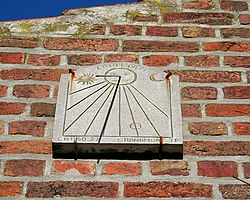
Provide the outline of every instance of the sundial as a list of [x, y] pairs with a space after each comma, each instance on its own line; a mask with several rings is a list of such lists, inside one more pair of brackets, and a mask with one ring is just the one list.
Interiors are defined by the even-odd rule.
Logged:
[[103, 63], [98, 65], [83, 67], [70, 74], [65, 74], [61, 76], [54, 128], [53, 139], [53, 158], [63, 157], [68, 158], [106, 158], [130, 159], [173, 158], [178, 158], [182, 157], [182, 123], [180, 107], [179, 82], [178, 76], [166, 74], [163, 70], [153, 67], [149, 67], [132, 63], [123, 62], [119, 63]]

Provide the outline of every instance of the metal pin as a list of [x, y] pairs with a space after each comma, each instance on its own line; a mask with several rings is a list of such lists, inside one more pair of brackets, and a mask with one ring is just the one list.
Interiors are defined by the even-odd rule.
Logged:
[[74, 79], [75, 77], [75, 72], [71, 69], [68, 70], [71, 75], [71, 78]]
[[167, 79], [171, 77], [170, 76], [172, 75], [172, 72], [168, 71], [164, 71], [166, 74], [165, 78]]

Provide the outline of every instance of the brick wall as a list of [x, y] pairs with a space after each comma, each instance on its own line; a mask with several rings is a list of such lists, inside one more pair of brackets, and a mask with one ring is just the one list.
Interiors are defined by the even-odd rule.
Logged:
[[[249, 141], [250, 129], [250, 23], [249, 0], [230, 1], [200, 0], [188, 1], [147, 1], [134, 4], [113, 6], [65, 11], [62, 17], [6, 22], [0, 23], [0, 185], [0, 196], [9, 199], [48, 198], [58, 197], [99, 198], [117, 198], [121, 199], [156, 198], [238, 199], [250, 199], [250, 186], [240, 181], [250, 182], [250, 145]], [[60, 75], [68, 72], [69, 67], [75, 69], [83, 66], [115, 61], [127, 61], [167, 69], [180, 76], [181, 86], [184, 144], [184, 160], [125, 161], [103, 160], [98, 163], [94, 160], [52, 160], [51, 142], [56, 100]]]

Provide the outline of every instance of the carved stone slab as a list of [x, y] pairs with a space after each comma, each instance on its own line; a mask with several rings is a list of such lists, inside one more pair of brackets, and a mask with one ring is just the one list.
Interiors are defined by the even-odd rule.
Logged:
[[162, 157], [168, 157], [171, 155], [182, 155], [182, 127], [178, 76], [172, 76], [166, 80], [166, 73], [158, 69], [137, 64], [121, 62], [123, 63], [105, 63], [93, 66], [84, 67], [75, 71], [75, 76], [68, 74], [62, 75], [60, 82], [53, 137], [53, 149], [54, 157], [72, 157], [73, 154], [78, 157], [115, 158], [128, 158], [133, 154], [135, 157], [152, 158], [159, 154]]

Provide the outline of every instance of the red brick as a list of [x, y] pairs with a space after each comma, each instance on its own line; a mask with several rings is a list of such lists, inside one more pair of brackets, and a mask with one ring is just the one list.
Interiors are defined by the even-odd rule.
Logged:
[[95, 175], [96, 171], [96, 167], [94, 162], [79, 161], [75, 161], [59, 160], [55, 160], [54, 163], [54, 172], [59, 173], [64, 173], [68, 171], [73, 169], [78, 171], [80, 174], [84, 174]]
[[250, 66], [250, 56], [225, 56], [224, 59], [224, 64], [227, 65], [231, 66], [232, 67], [242, 67], [249, 68]]
[[69, 66], [70, 65], [75, 65], [86, 66], [93, 65], [101, 63], [101, 59], [99, 55], [93, 54], [88, 54], [84, 55], [68, 55], [67, 57]]
[[30, 114], [32, 116], [40, 117], [44, 116], [49, 117], [54, 117], [55, 115], [55, 110], [56, 106], [55, 104], [45, 103], [34, 103], [31, 105], [31, 109]]
[[0, 134], [3, 134], [4, 130], [4, 125], [3, 121], [0, 121]]
[[106, 25], [104, 24], [96, 24], [92, 25], [92, 26], [88, 34], [103, 35], [105, 34]]
[[187, 176], [189, 175], [188, 162], [184, 161], [151, 161], [150, 164], [151, 171], [152, 175], [166, 175], [179, 176]]
[[215, 6], [212, 0], [195, 0], [191, 2], [184, 2], [183, 7], [183, 8], [188, 9], [200, 9], [211, 10], [215, 9]]
[[0, 102], [0, 115], [17, 115], [23, 113], [25, 108], [25, 104], [23, 103], [12, 103], [4, 102]]
[[0, 62], [6, 64], [23, 64], [24, 62], [25, 54], [23, 53], [6, 53], [0, 52]]
[[164, 19], [163, 19], [165, 23], [190, 23], [194, 24], [195, 23], [200, 24], [219, 25], [231, 25], [232, 23], [232, 21], [233, 15], [228, 13], [203, 13], [189, 12], [175, 13], [171, 13], [169, 12], [164, 14]]
[[26, 197], [31, 198], [54, 198], [55, 196], [64, 197], [84, 197], [107, 198], [117, 198], [118, 196], [118, 185], [120, 184], [113, 182], [102, 182], [72, 181], [55, 181], [51, 182], [29, 182], [27, 186], [27, 190]]
[[197, 140], [199, 141], [185, 141], [184, 144], [184, 154], [186, 155], [199, 156], [245, 156], [250, 155], [250, 142], [240, 141], [219, 141], [221, 142], [207, 141], [203, 140], [201, 141]]
[[233, 124], [233, 130], [235, 134], [240, 135], [250, 135], [250, 122], [236, 122], [234, 123]]
[[196, 183], [181, 182], [175, 183], [171, 182], [167, 182], [162, 182], [125, 182], [124, 185], [124, 196], [127, 197], [135, 197], [140, 198], [147, 197], [145, 198], [154, 197], [162, 197], [160, 198], [167, 197], [185, 198], [190, 197], [212, 197], [213, 194], [212, 189], [212, 185]]
[[92, 51], [116, 51], [118, 48], [118, 40], [114, 39], [84, 39], [66, 38], [46, 38], [44, 42], [44, 46], [46, 49], [63, 50], [73, 50]]
[[244, 163], [243, 164], [243, 169], [245, 178], [249, 179], [250, 177], [250, 162], [246, 162]]
[[151, 26], [147, 27], [146, 35], [151, 36], [159, 36], [170, 37], [174, 37], [178, 36], [178, 28], [176, 27], [170, 27], [154, 26]]
[[130, 25], [111, 25], [110, 28], [110, 33], [116, 35], [123, 35], [132, 36], [141, 35], [142, 31], [142, 26]]
[[248, 10], [248, 6], [247, 2], [239, 1], [222, 1], [221, 4], [221, 8], [222, 10], [231, 11], [246, 11]]
[[61, 69], [11, 69], [9, 70], [2, 70], [0, 73], [0, 78], [4, 80], [30, 80], [49, 81], [57, 81], [57, 83], [60, 79], [61, 74], [67, 74], [68, 72], [67, 70]]
[[250, 86], [231, 86], [223, 88], [223, 90], [225, 98], [232, 99], [250, 99]]
[[158, 16], [154, 15], [148, 16], [136, 15], [135, 13], [135, 15], [131, 17], [133, 21], [143, 21], [147, 22], [151, 21], [156, 22], [160, 19], [158, 19]]
[[201, 117], [200, 104], [182, 104], [181, 107], [182, 113], [182, 117], [186, 118], [189, 117], [199, 117], [199, 118]]
[[111, 55], [106, 55], [104, 59], [105, 62], [134, 62], [134, 63], [138, 62], [138, 57], [137, 55], [129, 54], [109, 54]]
[[206, 114], [207, 116], [218, 117], [231, 117], [246, 116], [250, 116], [250, 104], [208, 104], [206, 107]]
[[50, 86], [48, 85], [15, 85], [13, 91], [14, 96], [15, 96], [19, 98], [44, 98], [49, 97]]
[[215, 67], [219, 66], [219, 56], [213, 55], [201, 55], [199, 56], [187, 56], [183, 57], [185, 58], [185, 63], [187, 66], [204, 67]]
[[178, 58], [177, 56], [165, 55], [150, 55], [152, 56], [147, 56], [143, 58], [143, 64], [149, 66], [166, 66], [171, 64], [172, 63], [176, 63], [178, 62]]
[[222, 194], [223, 199], [250, 199], [250, 189], [249, 185], [243, 184], [245, 185], [237, 185], [239, 184], [232, 185], [234, 184], [230, 185], [229, 184], [227, 185], [221, 185], [220, 184], [219, 189]]
[[198, 170], [198, 176], [213, 177], [230, 177], [234, 176], [236, 177], [238, 176], [237, 167], [237, 162], [225, 161], [199, 161], [197, 162]]
[[106, 164], [105, 163], [103, 170], [103, 174], [110, 175], [116, 174], [125, 175], [141, 175], [141, 164], [139, 163], [120, 162], [111, 162]]
[[27, 64], [35, 66], [58, 66], [60, 63], [60, 56], [58, 55], [42, 54], [31, 54], [33, 55], [29, 55], [28, 59]]
[[250, 83], [250, 71], [246, 73], [248, 74], [247, 75], [248, 83]]
[[242, 14], [239, 16], [240, 22], [241, 24], [245, 25], [250, 24], [250, 14]]
[[217, 122], [193, 122], [189, 123], [189, 130], [191, 134], [198, 135], [223, 135], [227, 134], [227, 127], [225, 123]]
[[204, 43], [203, 49], [206, 51], [227, 51], [244, 52], [250, 52], [250, 42], [206, 42], [208, 43]]
[[13, 196], [17, 196], [21, 195], [22, 191], [22, 183], [17, 181], [3, 182], [2, 180], [0, 183], [0, 196], [2, 197]]
[[194, 42], [181, 42], [161, 41], [157, 41], [139, 40], [125, 40], [123, 43], [123, 50], [126, 52], [196, 52], [199, 50], [199, 46], [198, 43]]
[[216, 37], [215, 33], [215, 29], [213, 28], [209, 28], [193, 27], [184, 27], [182, 28], [183, 36], [184, 37], [190, 38], [205, 37]]
[[3, 47], [11, 47], [28, 48], [34, 48], [38, 47], [38, 39], [36, 38], [29, 37], [25, 38], [19, 37], [14, 37], [10, 38], [1, 38], [0, 41], [0, 46]]
[[224, 38], [237, 37], [246, 38], [250, 38], [250, 28], [246, 29], [248, 28], [223, 28], [222, 30], [221, 28], [221, 33]]
[[33, 177], [43, 176], [44, 173], [45, 161], [39, 160], [7, 160], [5, 166], [4, 172], [4, 176], [35, 176]]
[[53, 98], [57, 99], [59, 90], [59, 87], [57, 85], [54, 89], [54, 91]]
[[14, 121], [9, 124], [9, 134], [14, 135], [18, 134], [23, 135], [31, 135], [37, 137], [43, 137], [44, 135], [45, 128], [46, 124], [46, 122], [42, 121]]
[[51, 154], [52, 151], [51, 146], [51, 141], [42, 140], [38, 140], [32, 141], [26, 140], [28, 141], [10, 141], [0, 142], [0, 154], [24, 154], [28, 153], [33, 154]]
[[181, 94], [182, 98], [188, 100], [212, 100], [217, 99], [217, 89], [213, 87], [184, 87], [183, 89], [182, 87]]
[[7, 95], [7, 91], [8, 87], [3, 85], [0, 85], [0, 97], [3, 97]]
[[241, 80], [241, 74], [240, 72], [224, 71], [175, 71], [174, 74], [179, 75], [180, 81], [183, 82], [205, 83], [214, 83], [233, 82], [240, 82]]

